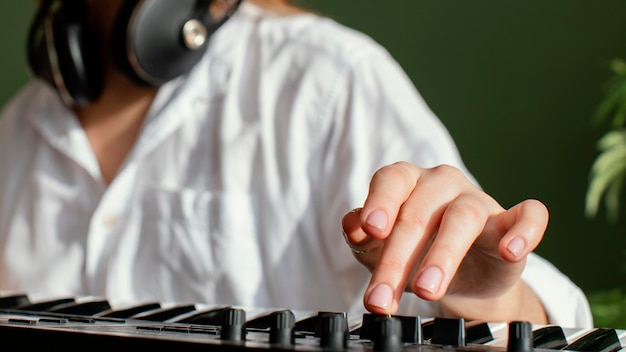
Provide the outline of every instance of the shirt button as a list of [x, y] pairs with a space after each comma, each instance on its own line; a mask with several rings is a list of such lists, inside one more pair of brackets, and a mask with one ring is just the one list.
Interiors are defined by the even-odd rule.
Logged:
[[114, 226], [117, 222], [117, 216], [110, 214], [104, 216], [102, 221], [105, 226]]

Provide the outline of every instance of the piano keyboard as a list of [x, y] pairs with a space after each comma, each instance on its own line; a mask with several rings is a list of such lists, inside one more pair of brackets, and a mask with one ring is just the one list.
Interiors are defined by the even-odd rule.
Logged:
[[91, 297], [36, 300], [24, 294], [0, 296], [0, 350], [37, 348], [41, 346], [51, 350], [86, 349], [87, 345], [94, 349], [143, 350], [154, 348], [181, 351], [245, 351], [260, 350], [323, 351], [549, 351], [559, 350], [605, 352], [626, 351], [626, 331], [611, 329], [568, 329], [555, 326], [534, 326], [524, 322], [486, 323], [456, 319], [430, 318], [403, 316], [382, 316], [366, 314], [360, 317], [347, 317], [346, 313], [255, 309], [230, 306], [213, 306], [201, 304], [182, 304], [151, 302], [132, 305], [111, 304], [108, 300]]

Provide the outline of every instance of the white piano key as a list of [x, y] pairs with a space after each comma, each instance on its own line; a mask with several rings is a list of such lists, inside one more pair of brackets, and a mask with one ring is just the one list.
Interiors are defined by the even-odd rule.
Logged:
[[501, 322], [493, 322], [488, 324], [493, 337], [493, 340], [484, 344], [487, 345], [498, 346], [502, 346], [506, 347], [507, 343], [508, 329], [508, 324]]

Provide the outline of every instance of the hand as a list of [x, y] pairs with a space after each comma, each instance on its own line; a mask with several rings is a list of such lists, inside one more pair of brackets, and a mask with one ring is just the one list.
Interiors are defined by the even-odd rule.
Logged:
[[346, 239], [355, 252], [355, 257], [372, 271], [372, 277], [364, 297], [365, 307], [373, 313], [394, 314], [403, 291], [411, 291], [425, 300], [440, 300], [445, 313], [468, 318], [495, 321], [529, 318], [536, 322], [545, 321], [545, 313], [538, 299], [520, 279], [526, 257], [540, 243], [548, 223], [548, 211], [542, 203], [529, 199], [505, 211], [495, 200], [474, 185], [458, 169], [448, 166], [423, 169], [408, 163], [401, 162], [379, 169], [372, 178], [368, 196], [362, 208], [354, 210], [344, 216], [342, 224]]

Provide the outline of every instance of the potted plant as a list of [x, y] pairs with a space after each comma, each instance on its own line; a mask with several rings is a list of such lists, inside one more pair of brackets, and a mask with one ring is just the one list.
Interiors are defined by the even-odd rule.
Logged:
[[[609, 82], [608, 91], [605, 97], [600, 103], [593, 120], [597, 124], [607, 124], [608, 130], [598, 139], [597, 146], [599, 153], [591, 167], [590, 176], [585, 203], [585, 214], [589, 217], [596, 217], [603, 202], [608, 222], [616, 223], [620, 214], [620, 206], [626, 173], [626, 61], [615, 59], [610, 65], [613, 76]], [[626, 328], [626, 291], [619, 288], [595, 292], [588, 295], [596, 327], [605, 327]]]

